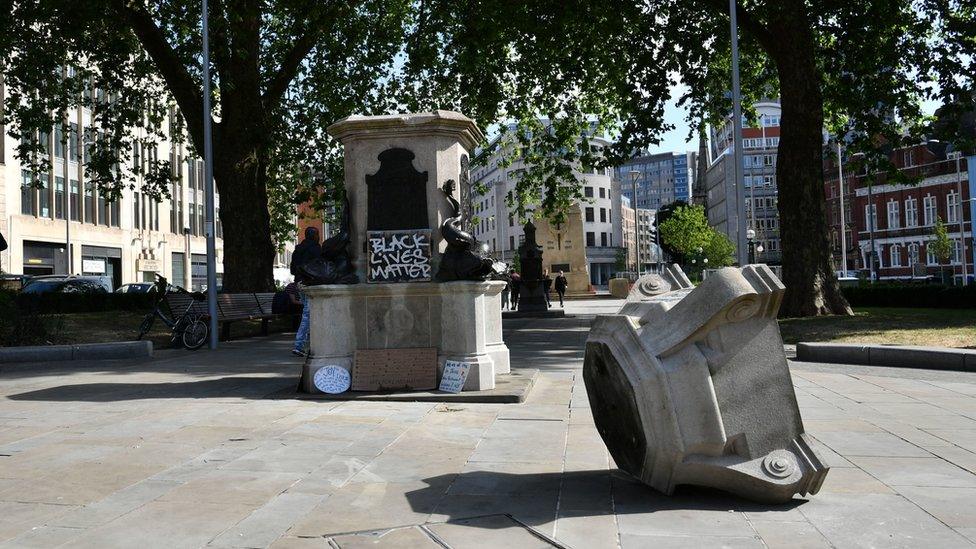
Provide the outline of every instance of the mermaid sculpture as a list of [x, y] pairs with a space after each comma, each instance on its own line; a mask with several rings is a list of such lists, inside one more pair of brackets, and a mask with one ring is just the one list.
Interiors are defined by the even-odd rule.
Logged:
[[454, 215], [446, 220], [441, 227], [441, 234], [448, 244], [446, 250], [442, 255], [439, 269], [436, 275], [436, 280], [440, 282], [463, 280], [481, 281], [487, 279], [493, 272], [493, 262], [491, 258], [481, 254], [480, 246], [476, 238], [462, 229], [463, 216], [459, 202], [453, 196], [455, 185], [455, 180], [449, 180], [444, 183], [442, 189], [447, 199], [453, 208]]
[[322, 251], [320, 257], [305, 264], [302, 269], [307, 278], [309, 285], [330, 284], [355, 284], [359, 282], [347, 248], [351, 240], [350, 221], [350, 210], [348, 197], [344, 201], [344, 206], [340, 231], [335, 235], [324, 241], [321, 247]]

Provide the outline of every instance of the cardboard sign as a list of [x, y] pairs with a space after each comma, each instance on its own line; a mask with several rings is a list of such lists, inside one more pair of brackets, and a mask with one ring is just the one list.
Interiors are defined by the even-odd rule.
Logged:
[[327, 365], [317, 370], [313, 377], [313, 382], [315, 387], [324, 393], [331, 394], [340, 394], [350, 389], [350, 374], [346, 369], [336, 365]]
[[439, 390], [450, 393], [460, 393], [462, 390], [471, 367], [471, 363], [454, 361], [445, 361]]
[[367, 271], [367, 283], [431, 281], [431, 232], [428, 228], [414, 230], [382, 231], [367, 231], [368, 266]]
[[437, 348], [408, 348], [396, 349], [356, 350], [352, 379], [352, 391], [410, 390], [428, 390], [436, 388]]

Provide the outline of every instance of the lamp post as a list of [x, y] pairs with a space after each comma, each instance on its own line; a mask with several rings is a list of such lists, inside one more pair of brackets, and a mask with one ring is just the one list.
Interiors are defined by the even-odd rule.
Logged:
[[202, 0], [202, 69], [203, 91], [204, 145], [205, 168], [204, 172], [205, 186], [205, 229], [207, 253], [207, 291], [208, 313], [210, 317], [210, 330], [209, 347], [212, 351], [217, 349], [218, 327], [217, 319], [215, 225], [214, 220], [215, 206], [213, 172], [211, 117], [210, 56], [209, 50], [208, 9], [207, 0]]
[[639, 278], [641, 274], [641, 264], [639, 240], [639, 214], [637, 200], [637, 184], [642, 174], [639, 170], [630, 170], [629, 174], [632, 182], [632, 194], [633, 198], [632, 205], [634, 209], [634, 239], [635, 255], [636, 271]]
[[954, 151], [947, 156], [955, 160], [956, 170], [957, 198], [957, 213], [959, 225], [961, 254], [962, 278], [962, 285], [966, 285], [968, 281], [968, 277], [966, 255], [966, 241], [964, 223], [960, 161], [962, 155], [960, 151]]
[[755, 263], [755, 258], [754, 241], [756, 234], [754, 230], [750, 228], [746, 231], [746, 236], [748, 243], [748, 263], [751, 264]]
[[732, 64], [733, 137], [734, 183], [736, 192], [737, 214], [736, 228], [737, 232], [737, 248], [740, 266], [745, 259], [746, 238], [745, 217], [745, 195], [743, 183], [742, 119], [739, 65], [739, 55], [737, 31], [737, 15], [736, 0], [729, 0]]
[[839, 189], [840, 205], [841, 241], [842, 263], [842, 276], [847, 278], [847, 258], [846, 235], [846, 217], [844, 195], [844, 186], [842, 160], [842, 155], [840, 142], [838, 140], [837, 147]]

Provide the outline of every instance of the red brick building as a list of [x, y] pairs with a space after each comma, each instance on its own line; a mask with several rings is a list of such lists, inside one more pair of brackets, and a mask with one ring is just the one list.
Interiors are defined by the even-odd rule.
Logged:
[[[836, 159], [826, 161], [824, 167], [828, 222], [837, 270], [842, 270], [841, 234], [847, 236], [847, 271], [857, 271], [863, 275], [870, 274], [870, 259], [874, 250], [876, 276], [881, 280], [937, 279], [942, 272], [951, 273], [958, 283], [963, 274], [962, 255], [965, 246], [967, 278], [973, 280], [972, 222], [968, 205], [969, 189], [965, 156], [958, 161], [948, 156], [946, 143], [930, 142], [892, 151], [890, 158], [903, 174], [916, 183], [897, 183], [885, 173], [868, 173], [859, 163], [857, 158], [845, 158], [843, 169], [845, 224], [841, 220], [841, 200]], [[949, 238], [954, 247], [951, 259], [942, 265], [928, 250], [928, 243], [934, 239], [934, 225], [939, 217], [945, 223]], [[963, 223], [962, 240], [960, 236], [960, 215]]]

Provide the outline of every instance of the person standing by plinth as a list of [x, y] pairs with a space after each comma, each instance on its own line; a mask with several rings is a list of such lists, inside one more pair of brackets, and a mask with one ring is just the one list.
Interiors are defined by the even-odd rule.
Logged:
[[568, 281], [564, 275], [563, 271], [559, 271], [559, 273], [556, 278], [554, 285], [559, 298], [560, 307], [564, 307], [564, 299], [567, 287], [568, 287]]
[[521, 282], [521, 278], [518, 272], [513, 271], [510, 278], [511, 294], [511, 310], [517, 310], [518, 303], [520, 291]]
[[553, 284], [553, 280], [549, 275], [548, 270], [544, 270], [543, 275], [543, 285], [545, 301], [546, 301], [547, 308], [551, 308], [551, 289]]
[[307, 296], [304, 290], [306, 278], [301, 267], [311, 261], [320, 257], [321, 253], [318, 230], [312, 226], [305, 229], [305, 238], [294, 250], [290, 267], [290, 271], [294, 276], [299, 285], [302, 308], [301, 321], [295, 339], [294, 347], [291, 353], [297, 356], [306, 356], [307, 352], [309, 335], [309, 309]]

